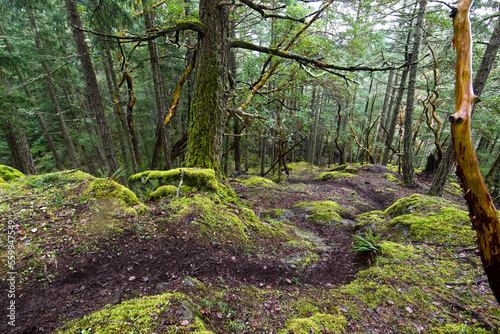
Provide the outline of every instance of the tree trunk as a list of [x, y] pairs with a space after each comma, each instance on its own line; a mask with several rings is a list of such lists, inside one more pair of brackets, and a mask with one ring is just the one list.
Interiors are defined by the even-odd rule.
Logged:
[[[26, 174], [36, 174], [37, 170], [32, 156], [26, 135], [23, 129], [14, 123], [15, 118], [19, 119], [19, 115], [15, 106], [13, 106], [11, 113], [8, 117], [12, 117], [12, 121], [11, 119], [6, 120], [5, 124], [2, 125], [2, 129], [7, 139], [9, 148], [12, 154], [12, 158], [16, 168]], [[6, 91], [10, 93], [11, 89], [8, 81], [2, 70], [0, 72], [0, 77], [2, 80]]]
[[86, 90], [91, 111], [94, 113], [98, 129], [98, 133], [102, 141], [106, 160], [109, 166], [109, 170], [112, 174], [121, 168], [116, 157], [114, 145], [109, 125], [106, 116], [95, 72], [88, 48], [84, 33], [82, 29], [83, 26], [74, 0], [65, 0], [65, 5], [67, 10], [68, 16], [77, 50], [80, 60], [83, 74], [86, 85]]
[[187, 151], [185, 165], [214, 169], [216, 173], [220, 173], [221, 163], [221, 145], [223, 138], [226, 116], [228, 65], [229, 6], [220, 5], [218, 0], [201, 0], [199, 7], [199, 19], [205, 26], [205, 33], [199, 33], [197, 48], [197, 69], [194, 81], [194, 89], [188, 135]]
[[[111, 53], [108, 46], [106, 44], [105, 54], [105, 58], [103, 64], [106, 80], [108, 88], [109, 97], [109, 101], [112, 106], [115, 113], [119, 119], [117, 122], [116, 116], [113, 115], [112, 118], [115, 124], [117, 133], [124, 162], [125, 168], [130, 171], [130, 165], [127, 152], [127, 149], [125, 145], [124, 137], [128, 139], [127, 131], [125, 127], [125, 123], [119, 105], [119, 100], [118, 89], [115, 90], [115, 86], [117, 89], [116, 77], [114, 73], [111, 56]], [[132, 163], [132, 170], [134, 174], [138, 172], [136, 164]], [[128, 145], [130, 140], [127, 140]], [[116, 101], [114, 100], [116, 95]], [[130, 152], [130, 146], [128, 151]]]
[[[78, 168], [78, 157], [65, 120], [64, 115], [59, 103], [48, 67], [46, 61], [42, 58], [40, 61], [47, 85], [49, 95], [53, 104], [55, 113], [57, 118], [68, 156], [73, 168]], [[40, 54], [44, 53], [42, 48], [37, 26], [35, 18], [31, 12], [28, 12], [29, 19], [34, 29], [35, 37], [35, 43], [38, 50]]]
[[393, 91], [392, 84], [393, 80], [394, 72], [395, 71], [391, 70], [388, 77], [385, 95], [378, 129], [377, 138], [376, 140], [377, 146], [374, 153], [375, 162], [378, 163], [381, 161], [381, 154], [382, 146], [378, 146], [384, 144], [384, 140], [386, 137], [384, 130], [384, 126], [388, 120], [387, 113], [389, 102], [391, 99], [391, 94]]
[[490, 287], [498, 302], [500, 301], [500, 222], [491, 198], [480, 172], [479, 164], [473, 146], [471, 135], [471, 119], [473, 107], [480, 99], [474, 94], [472, 83], [472, 41], [469, 17], [469, 11], [473, 0], [461, 0], [456, 11], [452, 14], [457, 56], [456, 81], [455, 92], [456, 104], [455, 113], [449, 117], [456, 155], [457, 167], [457, 174], [461, 181], [469, 207], [471, 221], [477, 233], [479, 248], [483, 265], [489, 281]]
[[[166, 164], [164, 169], [171, 169], [172, 165], [170, 158], [170, 150], [169, 135], [164, 123], [165, 116], [167, 112], [166, 96], [160, 61], [157, 40], [148, 40], [148, 48], [150, 56], [151, 66], [153, 77], [153, 81], [157, 111], [156, 142], [153, 153], [151, 168], [156, 169], [157, 168], [161, 152], [163, 150]], [[154, 17], [154, 13], [147, 8], [146, 0], [143, 0], [144, 12], [144, 18], [146, 31], [150, 31], [155, 28]]]
[[403, 152], [402, 161], [403, 183], [407, 185], [414, 185], [415, 181], [414, 176], [414, 168], [413, 163], [414, 159], [413, 122], [414, 107], [415, 93], [415, 87], [417, 75], [419, 52], [422, 27], [424, 22], [427, 0], [421, 0], [420, 5], [415, 31], [412, 51], [411, 62], [409, 77], [409, 81], [407, 93], [407, 98], [404, 122]]
[[[492, 67], [493, 62], [500, 46], [500, 20], [498, 17], [497, 20], [494, 31], [491, 36], [480, 65], [477, 71], [473, 84], [475, 94], [479, 97], [483, 90]], [[452, 167], [448, 167], [444, 166], [443, 168], [438, 168], [438, 169], [431, 185], [430, 194], [434, 194], [442, 197], [444, 186], [444, 182], [441, 180], [446, 180]], [[485, 177], [486, 184], [491, 181], [497, 168], [500, 167], [500, 154], [497, 159], [498, 161], [498, 166], [494, 163], [492, 167]], [[448, 149], [445, 154], [442, 160], [455, 160], [455, 151]]]

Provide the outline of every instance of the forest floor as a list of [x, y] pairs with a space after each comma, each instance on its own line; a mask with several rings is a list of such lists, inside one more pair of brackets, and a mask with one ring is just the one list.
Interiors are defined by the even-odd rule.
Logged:
[[[264, 237], [239, 247], [236, 237], [207, 242], [194, 235], [193, 224], [208, 225], [208, 214], [199, 208], [189, 211], [174, 210], [176, 199], [165, 199], [158, 202], [145, 201], [147, 212], [136, 217], [125, 214], [112, 203], [88, 200], [86, 193], [90, 180], [85, 177], [19, 180], [0, 190], [2, 265], [0, 333], [49, 333], [67, 328], [70, 333], [204, 333], [446, 333], [494, 333], [500, 322], [500, 310], [486, 283], [475, 282], [485, 277], [473, 244], [473, 232], [457, 241], [453, 232], [444, 232], [450, 239], [432, 239], [428, 234], [423, 237], [413, 225], [406, 230], [390, 224], [401, 214], [383, 212], [400, 199], [419, 193], [424, 200], [431, 177], [417, 174], [418, 186], [407, 187], [400, 184], [398, 174], [384, 167], [371, 165], [348, 167], [330, 178], [318, 179], [321, 169], [298, 164], [286, 181], [278, 184], [252, 182], [249, 176], [231, 178], [229, 184], [239, 197], [238, 203], [220, 204], [217, 208], [237, 217], [250, 208], [265, 227], [281, 228], [296, 238], [287, 237], [289, 247]], [[378, 228], [385, 250], [369, 261], [353, 252], [354, 236], [366, 230], [362, 216], [373, 212], [372, 227], [383, 223], [394, 228]], [[334, 200], [341, 208], [339, 221], [316, 219], [310, 207], [298, 203]], [[443, 200], [433, 200], [441, 211], [466, 209], [460, 190], [449, 184]], [[8, 269], [8, 224], [15, 228], [16, 265], [15, 275]], [[15, 326], [9, 325], [7, 305], [15, 300]], [[416, 204], [406, 205], [405, 214], [430, 209]], [[15, 298], [8, 294], [11, 277], [15, 277]], [[151, 300], [153, 304], [138, 304], [138, 308], [127, 301]], [[426, 211], [418, 219], [441, 213]], [[100, 310], [95, 318], [77, 320]], [[456, 223], [468, 230], [469, 221]]]

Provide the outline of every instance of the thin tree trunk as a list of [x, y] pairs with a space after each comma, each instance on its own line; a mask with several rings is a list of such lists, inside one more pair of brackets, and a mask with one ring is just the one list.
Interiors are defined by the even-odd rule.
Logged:
[[[167, 129], [164, 124], [165, 116], [167, 112], [166, 96], [159, 55], [157, 40], [149, 40], [148, 43], [153, 79], [157, 111], [157, 117], [156, 136], [157, 140], [155, 146], [151, 166], [152, 169], [156, 169], [158, 164], [160, 154], [163, 149], [166, 164], [165, 169], [171, 169], [172, 165], [170, 154], [169, 134]], [[143, 0], [145, 28], [149, 31], [155, 28], [154, 17], [154, 13], [147, 8], [146, 0]]]
[[92, 61], [85, 38], [85, 35], [82, 29], [83, 26], [74, 0], [65, 0], [65, 4], [75, 43], [82, 67], [83, 74], [86, 85], [86, 90], [91, 111], [94, 113], [96, 120], [99, 136], [102, 140], [105, 156], [111, 173], [116, 172], [120, 167], [117, 159], [109, 125], [106, 118], [105, 111]]
[[[77, 154], [66, 123], [63, 112], [59, 104], [59, 102], [46, 61], [42, 58], [40, 61], [44, 74], [48, 89], [49, 95], [53, 104], [55, 113], [56, 115], [65, 145], [68, 156], [73, 168], [78, 168], [78, 159]], [[34, 29], [35, 37], [35, 43], [38, 51], [42, 54], [44, 53], [42, 48], [37, 26], [35, 18], [31, 12], [27, 12], [31, 23]]]
[[415, 181], [414, 172], [414, 161], [413, 123], [415, 92], [415, 88], [417, 76], [418, 62], [422, 27], [424, 22], [427, 0], [421, 0], [416, 24], [413, 44], [409, 77], [409, 81], [407, 93], [407, 98], [404, 122], [403, 152], [402, 161], [403, 183], [407, 185], [414, 185]]

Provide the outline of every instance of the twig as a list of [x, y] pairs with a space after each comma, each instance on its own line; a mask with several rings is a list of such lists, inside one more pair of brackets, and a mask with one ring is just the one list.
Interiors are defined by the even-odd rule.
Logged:
[[181, 170], [181, 178], [177, 191], [176, 198], [179, 198], [181, 186], [183, 182], [183, 178], [185, 171], [183, 170]]

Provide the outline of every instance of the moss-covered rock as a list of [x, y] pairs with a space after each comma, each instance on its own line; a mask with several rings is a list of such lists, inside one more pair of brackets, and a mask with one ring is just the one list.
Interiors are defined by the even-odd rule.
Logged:
[[28, 176], [25, 183], [31, 187], [45, 187], [51, 184], [64, 184], [81, 181], [90, 181], [96, 179], [95, 177], [87, 173], [83, 172], [79, 170], [73, 170], [69, 171], [62, 171], [51, 173], [33, 176]]
[[206, 334], [213, 333], [205, 328], [205, 324], [197, 315], [198, 311], [197, 308], [188, 297], [180, 293], [167, 293], [161, 295], [144, 297], [126, 301], [114, 307], [108, 307], [80, 319], [69, 322], [62, 328], [56, 330], [56, 333], [100, 333], [104, 334], [125, 333], [134, 333], [138, 330], [143, 333], [152, 333], [156, 332], [169, 333], [189, 333]]
[[324, 224], [335, 224], [340, 223], [342, 219], [339, 213], [345, 211], [340, 205], [333, 201], [315, 201], [311, 202], [302, 202], [293, 206], [296, 211], [304, 211], [308, 213], [307, 219], [312, 222]]
[[293, 334], [326, 333], [345, 333], [344, 328], [347, 323], [345, 317], [339, 314], [334, 315], [332, 314], [317, 313], [312, 316], [307, 318], [288, 319], [286, 323], [286, 328], [282, 329], [277, 333], [284, 334], [288, 333]]
[[175, 196], [177, 193], [178, 188], [174, 186], [170, 185], [166, 185], [160, 187], [154, 191], [149, 194], [149, 199], [154, 201], [158, 200], [163, 197]]
[[263, 177], [257, 176], [245, 176], [243, 177], [239, 177], [234, 180], [235, 182], [249, 186], [270, 187], [274, 187], [278, 186], [272, 181]]
[[0, 165], [0, 177], [5, 181], [10, 181], [15, 180], [26, 177], [23, 173], [16, 169], [5, 165]]
[[320, 180], [325, 181], [325, 180], [341, 178], [348, 178], [355, 177], [358, 175], [352, 173], [336, 171], [332, 171], [330, 172], [326, 172], [319, 174], [319, 176], [315, 178], [318, 180]]
[[123, 206], [127, 213], [130, 213], [136, 215], [144, 212], [148, 210], [144, 205], [140, 203], [136, 195], [129, 189], [123, 186], [112, 180], [108, 179], [98, 178], [93, 181], [88, 188], [85, 193], [87, 196], [92, 197], [103, 200], [112, 199], [118, 200]]

